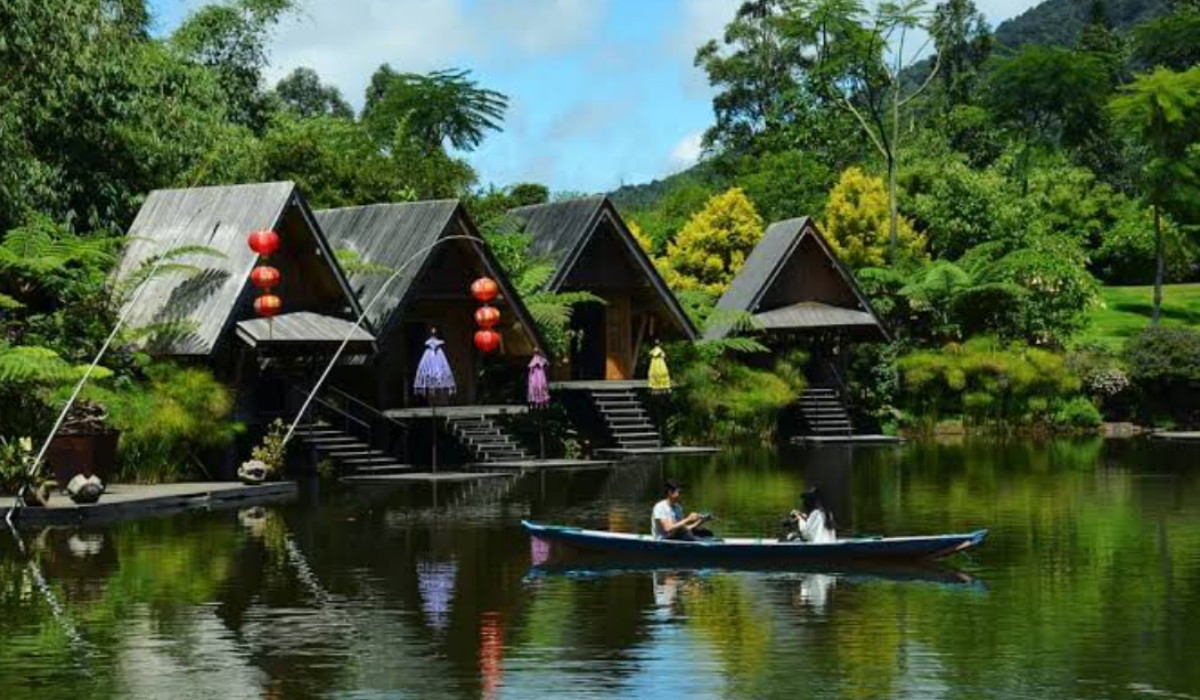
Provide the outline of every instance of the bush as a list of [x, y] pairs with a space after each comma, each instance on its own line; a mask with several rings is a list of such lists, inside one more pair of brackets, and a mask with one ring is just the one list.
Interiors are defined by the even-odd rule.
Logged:
[[1083, 430], [1091, 430], [1099, 427], [1103, 420], [1099, 409], [1088, 399], [1082, 396], [1078, 396], [1061, 402], [1054, 414], [1053, 419], [1056, 427], [1068, 429]]
[[804, 353], [794, 353], [777, 361], [771, 371], [751, 367], [730, 356], [711, 357], [703, 347], [691, 352], [676, 350], [669, 351], [677, 366], [673, 371], [678, 389], [673, 397], [677, 405], [673, 429], [680, 439], [706, 440], [747, 438], [767, 440], [774, 438], [779, 412], [796, 401], [804, 389], [805, 383], [802, 369], [805, 361]]
[[107, 406], [111, 425], [122, 431], [120, 440], [118, 478], [124, 481], [149, 482], [173, 481], [204, 473], [203, 455], [206, 451], [227, 446], [243, 431], [243, 425], [230, 419], [234, 403], [231, 392], [206, 369], [161, 362], [147, 366], [144, 382], [128, 381], [116, 389], [92, 389], [88, 395]]
[[1152, 326], [1127, 342], [1123, 355], [1129, 370], [1129, 377], [1143, 398], [1143, 410], [1148, 420], [1165, 414], [1182, 425], [1194, 425], [1200, 422], [1200, 333], [1185, 327]]
[[1069, 370], [1062, 355], [1045, 350], [1013, 344], [1006, 345], [993, 338], [975, 338], [962, 344], [950, 343], [940, 350], [912, 352], [897, 362], [902, 378], [899, 401], [916, 422], [927, 424], [946, 417], [963, 416], [971, 426], [1005, 430], [1025, 426], [1054, 428], [1061, 403], [1077, 397], [1082, 382]]
[[[1124, 213], [1102, 237], [1100, 246], [1092, 255], [1092, 270], [1104, 283], [1112, 285], [1137, 285], [1153, 283], [1156, 265], [1155, 240], [1151, 211], [1131, 204]], [[1165, 281], [1171, 283], [1191, 281], [1196, 271], [1197, 261], [1195, 247], [1168, 217], [1163, 218]]]

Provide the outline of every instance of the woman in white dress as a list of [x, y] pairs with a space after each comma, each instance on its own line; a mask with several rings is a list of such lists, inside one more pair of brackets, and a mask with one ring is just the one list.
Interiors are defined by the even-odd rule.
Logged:
[[836, 541], [835, 521], [832, 514], [825, 505], [820, 490], [813, 488], [802, 494], [801, 501], [802, 507], [800, 511], [792, 511], [791, 516], [794, 521], [799, 538], [809, 543], [826, 543]]

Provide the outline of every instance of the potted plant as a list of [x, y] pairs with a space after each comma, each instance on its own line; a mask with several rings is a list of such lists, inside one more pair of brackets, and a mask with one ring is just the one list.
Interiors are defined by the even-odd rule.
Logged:
[[55, 479], [62, 483], [67, 483], [78, 474], [90, 479], [93, 475], [107, 481], [115, 468], [120, 432], [107, 426], [108, 411], [102, 404], [88, 400], [79, 400], [72, 408], [57, 434], [53, 437], [45, 458], [53, 472]]
[[270, 424], [259, 445], [253, 448], [251, 452], [251, 459], [243, 463], [238, 470], [239, 479], [244, 483], [250, 485], [260, 484], [275, 477], [282, 471], [286, 454], [286, 447], [285, 440], [287, 428], [283, 421], [277, 418]]
[[34, 468], [35, 460], [31, 438], [26, 437], [11, 439], [0, 437], [0, 491], [21, 497], [23, 505], [36, 507], [47, 505], [51, 491], [57, 484], [46, 472], [43, 463]]

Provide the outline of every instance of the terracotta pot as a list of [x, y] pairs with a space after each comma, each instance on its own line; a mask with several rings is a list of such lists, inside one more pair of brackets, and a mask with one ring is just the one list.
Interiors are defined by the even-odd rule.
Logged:
[[113, 430], [84, 433], [60, 433], [54, 437], [47, 451], [46, 460], [53, 474], [53, 478], [60, 484], [65, 485], [78, 473], [86, 476], [97, 475], [103, 482], [108, 483], [115, 468], [120, 431]]

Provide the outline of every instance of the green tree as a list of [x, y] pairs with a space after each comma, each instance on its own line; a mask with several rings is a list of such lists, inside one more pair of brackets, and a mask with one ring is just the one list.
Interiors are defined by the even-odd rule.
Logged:
[[889, 256], [894, 263], [924, 256], [925, 238], [913, 230], [911, 222], [900, 216], [897, 222], [898, 253], [890, 253], [889, 199], [882, 179], [867, 174], [857, 167], [852, 167], [843, 172], [837, 184], [831, 192], [824, 211], [823, 228], [826, 236], [845, 264], [853, 268], [882, 266]]
[[[894, 265], [902, 254], [897, 178], [902, 139], [908, 132], [903, 127], [905, 116], [913, 101], [926, 90], [938, 73], [942, 54], [937, 52], [932, 65], [923, 76], [911, 76], [917, 69], [918, 58], [933, 40], [939, 26], [925, 9], [924, 0], [905, 0], [901, 3], [885, 2], [879, 4], [872, 19], [868, 20], [865, 8], [858, 0], [824, 0], [816, 7], [815, 16], [819, 38], [818, 57], [823, 86], [854, 118], [885, 164], [888, 213], [889, 255]], [[906, 42], [923, 32], [928, 36], [914, 51]]]
[[1200, 63], [1200, 3], [1179, 2], [1171, 13], [1145, 22], [1135, 27], [1132, 34], [1133, 56], [1143, 67], [1150, 68], [1159, 66], [1182, 71]]
[[969, 103], [982, 68], [992, 51], [994, 42], [989, 25], [972, 0], [947, 0], [933, 8], [932, 31], [935, 49], [940, 57], [939, 82], [946, 110]]
[[682, 290], [701, 290], [718, 297], [741, 268], [746, 258], [763, 236], [763, 223], [753, 204], [739, 187], [711, 197], [705, 207], [692, 217], [668, 246], [666, 255], [658, 261], [667, 282], [672, 288]]
[[224, 3], [205, 5], [189, 15], [171, 36], [172, 43], [185, 57], [213, 71], [224, 93], [230, 116], [235, 122], [260, 131], [265, 127], [269, 111], [269, 101], [263, 87], [262, 73], [268, 63], [267, 46], [270, 31], [285, 14], [296, 9], [295, 0], [228, 0]]
[[1110, 102], [1110, 111], [1123, 132], [1128, 134], [1140, 152], [1140, 181], [1142, 189], [1154, 212], [1155, 247], [1155, 273], [1152, 324], [1158, 325], [1161, 315], [1162, 289], [1165, 272], [1164, 238], [1162, 219], [1163, 210], [1180, 212], [1195, 208], [1200, 200], [1200, 65], [1182, 73], [1163, 68], [1139, 76]]
[[1032, 152], [1034, 147], [1080, 146], [1100, 130], [1103, 124], [1104, 104], [1111, 93], [1111, 83], [1105, 62], [1094, 55], [1056, 47], [1028, 46], [1015, 56], [994, 61], [985, 88], [987, 105], [999, 120], [1018, 134], [1023, 144], [1017, 163], [1023, 191], [1026, 187]]
[[330, 116], [350, 119], [354, 116], [353, 111], [335, 86], [323, 84], [318, 74], [313, 69], [301, 67], [296, 69], [277, 83], [274, 92], [275, 97], [281, 102], [283, 107], [293, 115], [304, 118], [322, 116]]
[[473, 150], [481, 144], [488, 132], [500, 130], [508, 102], [507, 97], [500, 92], [480, 87], [467, 70], [442, 70], [427, 74], [397, 73], [385, 64], [376, 71], [368, 88], [362, 118], [378, 142], [385, 146], [391, 145], [400, 125], [415, 142], [429, 151], [448, 145], [463, 151]]

